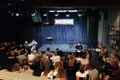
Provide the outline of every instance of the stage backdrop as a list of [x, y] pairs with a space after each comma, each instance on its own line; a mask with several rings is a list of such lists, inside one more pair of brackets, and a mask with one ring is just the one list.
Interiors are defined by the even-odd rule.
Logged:
[[86, 29], [87, 31], [86, 27], [87, 29], [86, 23], [87, 25], [86, 21], [86, 17], [79, 17], [78, 19], [74, 19], [74, 25], [52, 25], [44, 26], [34, 27], [34, 34], [35, 38], [41, 42], [42, 44], [47, 43], [48, 43], [50, 42], [45, 39], [48, 37], [52, 37], [53, 39], [52, 43], [70, 43], [80, 41], [87, 41], [87, 33]]
[[[35, 39], [39, 42], [39, 46], [43, 46], [45, 44], [65, 44], [72, 45], [78, 42], [82, 42], [80, 43], [87, 45], [91, 47], [97, 47], [95, 46], [97, 42], [97, 41], [98, 23], [97, 23], [98, 21], [96, 16], [92, 15], [93, 16], [83, 16], [76, 18], [74, 18], [74, 25], [43, 25], [35, 26], [34, 29], [34, 33], [33, 31], [34, 35], [33, 33], [34, 39]], [[49, 37], [52, 37], [52, 40], [51, 41], [46, 39]], [[88, 22], [87, 20], [89, 20], [89, 24]]]

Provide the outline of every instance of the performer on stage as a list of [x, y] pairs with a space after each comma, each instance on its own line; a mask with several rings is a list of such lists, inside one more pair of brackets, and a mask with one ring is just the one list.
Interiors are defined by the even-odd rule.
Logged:
[[31, 41], [33, 42], [28, 43], [28, 41], [25, 41], [25, 46], [30, 48], [30, 51], [36, 51], [36, 50], [38, 43], [37, 41], [33, 40]]
[[79, 42], [75, 45], [76, 51], [77, 52], [81, 52], [83, 50], [83, 46], [82, 46], [81, 42]]
[[82, 42], [78, 42], [76, 46], [76, 49], [78, 49], [82, 50], [83, 48], [82, 44], [80, 43]]

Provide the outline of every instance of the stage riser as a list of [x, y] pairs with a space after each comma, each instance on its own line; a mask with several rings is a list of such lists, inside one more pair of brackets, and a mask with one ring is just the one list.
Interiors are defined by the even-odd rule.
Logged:
[[[50, 48], [51, 51], [56, 51], [57, 47], [58, 48], [64, 52], [75, 52], [76, 48], [75, 49], [75, 45], [67, 44], [43, 44], [39, 49], [39, 50], [44, 51], [46, 51], [47, 48]], [[87, 48], [87, 45], [82, 44], [84, 50], [85, 49]]]

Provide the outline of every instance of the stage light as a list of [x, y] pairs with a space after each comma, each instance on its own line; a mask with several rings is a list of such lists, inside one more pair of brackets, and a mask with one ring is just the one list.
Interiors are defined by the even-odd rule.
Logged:
[[47, 14], [43, 14], [43, 16], [47, 16]]
[[55, 12], [55, 10], [49, 10], [49, 12]]
[[78, 14], [79, 17], [83, 16], [81, 15], [83, 14]]
[[55, 14], [56, 17], [60, 15], [59, 14]]
[[49, 24], [49, 22], [45, 22], [44, 24]]
[[96, 52], [100, 52], [101, 50], [98, 48], [95, 49]]
[[57, 12], [67, 12], [67, 10], [57, 10]]
[[35, 16], [37, 14], [33, 13], [32, 12], [32, 16]]
[[66, 17], [70, 17], [69, 13], [68, 15], [67, 13]]
[[19, 13], [16, 13], [16, 16], [19, 16]]
[[68, 10], [68, 12], [78, 12], [78, 10]]
[[55, 19], [54, 21], [56, 25], [74, 25], [74, 19]]

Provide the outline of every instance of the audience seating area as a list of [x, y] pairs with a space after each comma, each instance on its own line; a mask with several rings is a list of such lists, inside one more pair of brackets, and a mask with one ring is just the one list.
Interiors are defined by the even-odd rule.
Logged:
[[[75, 52], [74, 49], [67, 45], [59, 45], [57, 48], [55, 44], [50, 46], [50, 43], [49, 45], [47, 44], [43, 46], [47, 47], [46, 46], [50, 48], [49, 51], [47, 48], [47, 50], [43, 47], [37, 51], [33, 52], [27, 47], [24, 46], [24, 44], [19, 44], [14, 41], [9, 41], [11, 42], [1, 42], [0, 45], [0, 80], [43, 80], [120, 80], [120, 54], [116, 49], [112, 49], [110, 52], [107, 47], [103, 46], [99, 47], [100, 51], [101, 52], [97, 52], [90, 49], [85, 49], [80, 52]], [[64, 50], [68, 51], [67, 50], [67, 47], [68, 48], [72, 50], [66, 53]], [[64, 51], [62, 51], [58, 50], [55, 49], [58, 48], [62, 50]], [[62, 55], [65, 54], [67, 55]]]

